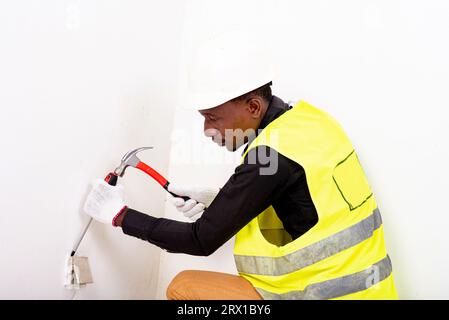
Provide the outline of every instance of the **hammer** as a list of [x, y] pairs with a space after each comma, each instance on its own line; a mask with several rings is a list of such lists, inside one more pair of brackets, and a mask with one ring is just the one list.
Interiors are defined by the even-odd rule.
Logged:
[[[137, 157], [137, 153], [143, 150], [151, 149], [154, 147], [142, 147], [127, 152], [122, 158], [120, 164], [114, 171], [109, 173], [104, 180], [109, 184], [113, 186], [117, 185], [118, 177], [123, 177], [125, 170], [129, 167], [133, 167], [141, 170], [147, 174], [155, 180], [168, 192], [173, 196], [182, 198], [186, 201], [190, 199], [188, 196], [179, 196], [172, 192], [168, 191], [169, 181], [166, 179], [155, 170], [143, 162]], [[92, 221], [91, 217], [83, 230], [83, 231], [75, 246], [72, 251], [70, 256], [74, 256]]]
[[137, 157], [137, 153], [141, 151], [154, 148], [152, 147], [141, 147], [128, 152], [122, 157], [120, 165], [112, 172], [106, 176], [105, 181], [112, 185], [116, 185], [118, 177], [123, 177], [126, 169], [130, 166], [139, 169], [147, 174], [155, 180], [168, 192], [173, 196], [182, 198], [186, 201], [190, 199], [189, 197], [185, 196], [180, 196], [168, 191], [169, 181], [166, 179], [155, 170], [143, 162]]

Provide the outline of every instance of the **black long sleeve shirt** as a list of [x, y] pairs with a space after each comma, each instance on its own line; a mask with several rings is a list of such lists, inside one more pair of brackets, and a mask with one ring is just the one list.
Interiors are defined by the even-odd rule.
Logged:
[[[170, 219], [153, 217], [129, 208], [122, 222], [123, 233], [127, 234], [149, 242], [171, 252], [205, 256], [213, 253], [248, 223], [268, 207], [272, 205], [283, 224], [286, 231], [295, 239], [303, 234], [317, 223], [318, 217], [309, 193], [304, 170], [300, 165], [266, 146], [263, 152], [270, 153], [270, 157], [261, 157], [258, 147], [250, 150], [245, 158], [244, 162], [236, 168], [234, 173], [220, 191], [214, 200], [197, 221], [192, 223], [175, 221]], [[291, 107], [274, 95], [260, 124], [261, 130]], [[266, 168], [271, 165], [266, 159], [274, 159], [272, 155], [277, 155], [277, 169], [274, 174], [268, 175], [260, 174], [262, 168]]]

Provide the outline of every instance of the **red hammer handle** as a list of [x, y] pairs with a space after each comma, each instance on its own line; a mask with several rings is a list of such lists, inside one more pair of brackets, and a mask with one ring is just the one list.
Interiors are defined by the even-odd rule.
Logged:
[[139, 162], [136, 167], [149, 175], [154, 179], [164, 188], [168, 181], [161, 175], [155, 170], [146, 164], [142, 162]]
[[169, 183], [166, 179], [155, 170], [146, 164], [142, 162], [139, 162], [136, 167], [146, 173], [154, 179], [165, 189], [173, 196], [175, 197], [179, 197], [185, 200], [186, 201], [190, 199], [189, 197], [185, 196], [180, 196], [168, 191], [168, 187]]

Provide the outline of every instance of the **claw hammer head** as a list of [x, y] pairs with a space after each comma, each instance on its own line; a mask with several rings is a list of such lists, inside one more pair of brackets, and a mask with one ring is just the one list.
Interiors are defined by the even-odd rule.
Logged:
[[135, 167], [140, 163], [140, 159], [137, 157], [137, 153], [144, 150], [148, 149], [152, 149], [154, 147], [142, 147], [127, 152], [122, 158], [120, 164], [114, 171], [115, 174], [120, 177], [123, 177], [125, 171], [128, 166]]

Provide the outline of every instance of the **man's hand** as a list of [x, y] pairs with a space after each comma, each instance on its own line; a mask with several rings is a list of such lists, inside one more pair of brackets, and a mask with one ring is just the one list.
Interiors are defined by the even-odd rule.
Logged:
[[92, 184], [92, 189], [90, 192], [84, 205], [84, 211], [93, 218], [98, 221], [104, 223], [111, 224], [114, 226], [121, 225], [116, 223], [116, 219], [120, 216], [120, 221], [123, 219], [123, 214], [127, 207], [124, 203], [124, 193], [123, 186], [120, 185], [116, 186], [112, 186], [101, 179], [97, 179]]
[[179, 197], [170, 197], [172, 204], [186, 217], [195, 222], [201, 216], [204, 211], [212, 202], [220, 190], [219, 188], [190, 187], [183, 187], [175, 185], [170, 183], [168, 187], [168, 191], [172, 192], [180, 196], [187, 196], [192, 198], [186, 201]]

